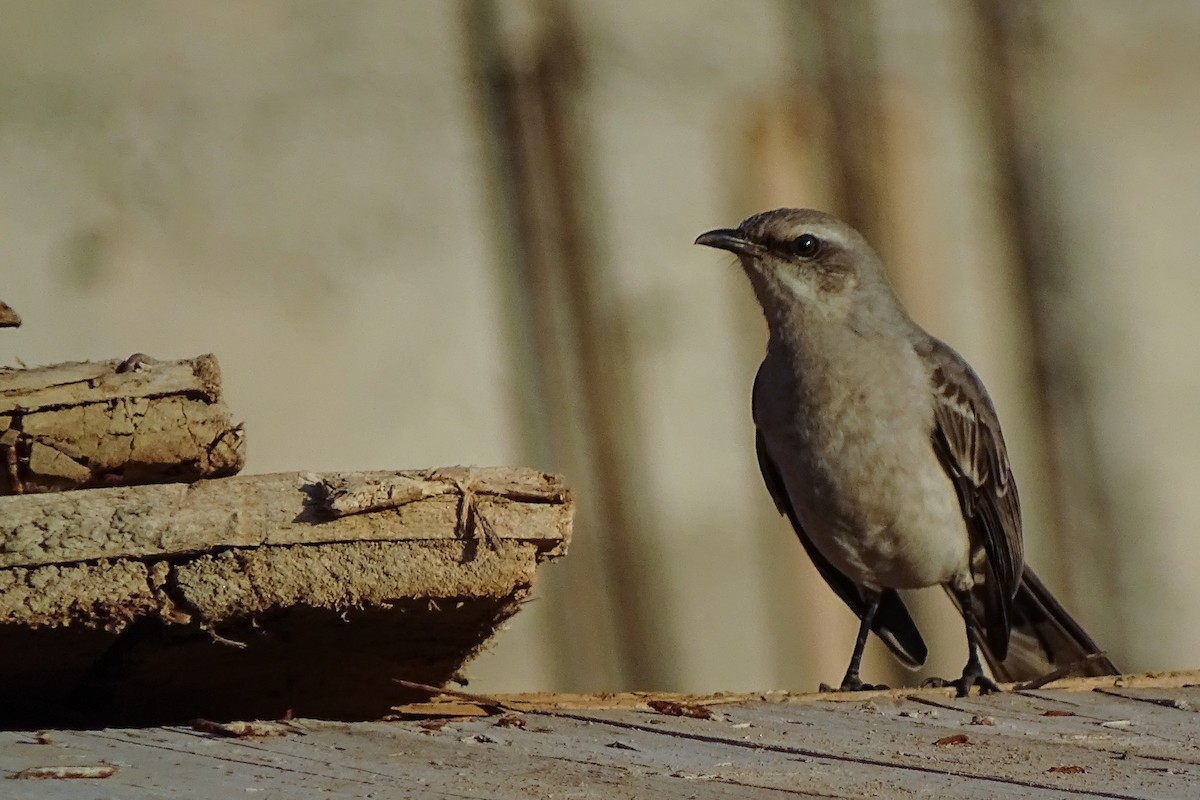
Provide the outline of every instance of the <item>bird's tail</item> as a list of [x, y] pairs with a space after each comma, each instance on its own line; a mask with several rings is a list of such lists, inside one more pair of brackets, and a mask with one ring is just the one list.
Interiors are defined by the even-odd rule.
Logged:
[[1090, 636], [1058, 602], [1033, 571], [1027, 565], [1012, 605], [1011, 632], [1007, 656], [1002, 662], [996, 659], [984, 643], [983, 650], [992, 672], [998, 680], [1007, 682], [1030, 681], [1074, 665], [1068, 674], [1088, 676], [1119, 675], [1119, 671]]

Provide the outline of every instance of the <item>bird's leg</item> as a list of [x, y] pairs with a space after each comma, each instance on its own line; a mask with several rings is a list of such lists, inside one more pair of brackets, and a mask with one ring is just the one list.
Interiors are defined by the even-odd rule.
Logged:
[[875, 616], [880, 604], [881, 598], [880, 593], [864, 590], [867, 594], [868, 604], [861, 617], [860, 625], [851, 660], [840, 686], [836, 689], [825, 684], [819, 685], [822, 692], [834, 691], [886, 690], [887, 686], [866, 684], [860, 679], [860, 666], [868, 636]]
[[981, 694], [987, 694], [1001, 691], [996, 683], [985, 675], [979, 657], [979, 633], [980, 627], [975, 615], [973, 597], [969, 590], [955, 590], [955, 594], [961, 606], [965, 625], [969, 651], [968, 659], [960, 679], [949, 684], [956, 687], [956, 697], [964, 697], [968, 695], [972, 686], [978, 686]]

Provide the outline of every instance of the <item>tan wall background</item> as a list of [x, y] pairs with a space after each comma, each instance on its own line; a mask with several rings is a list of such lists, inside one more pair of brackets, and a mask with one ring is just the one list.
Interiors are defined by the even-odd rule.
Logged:
[[[695, 235], [773, 205], [813, 205], [847, 215], [878, 245], [915, 317], [968, 356], [990, 387], [1004, 422], [1024, 500], [1030, 559], [1125, 669], [1195, 667], [1200, 661], [1200, 547], [1195, 520], [1200, 517], [1200, 277], [1192, 238], [1200, 218], [1200, 6], [1190, 2], [877, 0], [574, 2], [292, 2], [122, 3], [0, 2], [0, 294], [27, 322], [0, 337], [0, 362], [32, 364], [148, 353], [166, 358], [216, 352], [232, 407], [247, 423], [250, 471], [393, 468], [518, 462], [565, 472], [581, 498], [576, 544], [566, 563], [546, 569], [538, 597], [471, 671], [474, 688], [497, 689], [806, 689], [841, 676], [852, 642], [853, 618], [818, 580], [761, 487], [754, 462], [748, 393], [765, 334], [747, 285], [728, 260], [691, 246]], [[959, 623], [938, 591], [919, 602], [936, 673], [955, 674], [965, 654]], [[893, 669], [877, 650], [871, 672]]]

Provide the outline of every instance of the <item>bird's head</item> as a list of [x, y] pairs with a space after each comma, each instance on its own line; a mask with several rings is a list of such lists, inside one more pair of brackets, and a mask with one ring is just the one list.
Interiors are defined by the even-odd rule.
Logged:
[[884, 314], [895, 301], [878, 257], [862, 236], [847, 224], [826, 213], [809, 209], [778, 209], [750, 216], [736, 228], [712, 230], [699, 236], [694, 243], [729, 251], [737, 255], [753, 286], [769, 322], [787, 318], [832, 318], [843, 319]]

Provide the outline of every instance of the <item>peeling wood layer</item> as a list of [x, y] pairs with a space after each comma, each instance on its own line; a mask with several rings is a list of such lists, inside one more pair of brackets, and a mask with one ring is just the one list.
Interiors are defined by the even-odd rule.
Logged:
[[113, 486], [170, 481], [190, 481], [236, 474], [245, 462], [245, 437], [242, 427], [233, 423], [222, 397], [219, 367], [212, 354], [178, 361], [158, 361], [137, 353], [124, 361], [82, 362], [27, 369], [0, 368], [0, 494], [24, 494], [103, 486]]
[[[345, 542], [471, 538], [518, 539], [536, 543], [543, 554], [550, 557], [568, 542], [574, 505], [560, 478], [525, 468], [454, 468], [433, 471], [345, 473], [282, 473], [236, 477], [185, 484], [177, 483], [19, 497], [0, 497], [0, 568], [73, 563], [115, 558], [144, 559], [234, 547]], [[376, 498], [385, 496], [399, 486], [410, 495], [384, 503], [377, 500], [357, 501], [352, 513], [335, 508], [342, 491]]]

